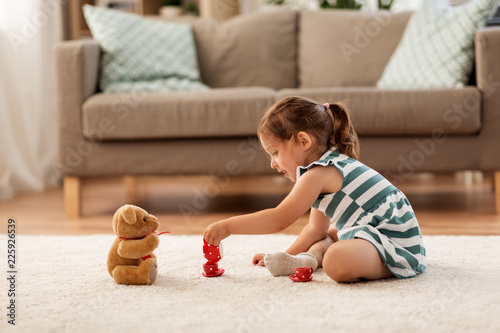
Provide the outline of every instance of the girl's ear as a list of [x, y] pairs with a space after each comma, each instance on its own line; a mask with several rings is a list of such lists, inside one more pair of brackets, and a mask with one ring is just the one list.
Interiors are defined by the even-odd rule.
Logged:
[[303, 149], [303, 150], [307, 150], [308, 149], [312, 146], [313, 142], [312, 143], [313, 138], [307, 133], [303, 131], [300, 131], [296, 136], [297, 141]]

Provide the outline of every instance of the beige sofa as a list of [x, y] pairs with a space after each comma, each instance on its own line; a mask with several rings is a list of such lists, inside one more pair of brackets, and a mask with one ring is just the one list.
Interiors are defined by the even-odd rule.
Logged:
[[361, 161], [384, 173], [389, 179], [403, 181], [415, 172], [451, 172], [463, 170], [481, 170], [495, 174], [497, 206], [500, 206], [500, 64], [500, 28], [485, 28], [476, 34], [476, 69], [469, 86], [456, 89], [411, 90], [379, 90], [375, 86], [400, 39], [410, 13], [372, 15], [355, 11], [332, 11], [300, 12], [283, 11], [238, 17], [225, 22], [199, 19], [192, 22], [202, 80], [211, 90], [196, 92], [150, 92], [105, 94], [98, 91], [99, 45], [92, 40], [63, 42], [55, 49], [60, 139], [60, 157], [58, 166], [64, 181], [67, 215], [72, 218], [80, 214], [80, 180], [89, 177], [109, 176], [220, 174], [231, 176], [274, 173], [265, 154], [260, 150], [255, 134], [260, 118], [275, 101], [285, 96], [300, 95], [322, 102], [348, 101], [361, 142]]

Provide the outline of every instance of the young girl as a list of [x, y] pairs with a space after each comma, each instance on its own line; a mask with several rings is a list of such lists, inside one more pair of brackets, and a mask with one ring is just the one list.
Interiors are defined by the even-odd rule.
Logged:
[[364, 279], [372, 280], [392, 277], [409, 278], [423, 272], [426, 267], [425, 250], [419, 226], [411, 206], [405, 195], [378, 173], [358, 161], [359, 143], [346, 108], [340, 104], [318, 104], [311, 100], [299, 97], [289, 97], [279, 101], [271, 107], [261, 121], [258, 131], [258, 137], [264, 149], [271, 156], [271, 167], [296, 183], [291, 192], [277, 207], [216, 222], [208, 226], [204, 233], [204, 238], [213, 245], [218, 245], [221, 240], [232, 234], [268, 234], [284, 230], [311, 208], [309, 221], [296, 240], [286, 251], [272, 254], [255, 254], [253, 264], [264, 266], [275, 276], [292, 274], [297, 267], [308, 266], [313, 268], [322, 267], [329, 277], [338, 282], [355, 282]]

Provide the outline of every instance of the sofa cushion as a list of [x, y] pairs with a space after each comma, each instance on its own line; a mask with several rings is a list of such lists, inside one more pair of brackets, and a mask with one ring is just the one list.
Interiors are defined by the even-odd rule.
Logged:
[[270, 88], [217, 88], [209, 91], [193, 92], [167, 92], [163, 93], [149, 92], [126, 94], [96, 94], [85, 101], [82, 107], [82, 121], [83, 133], [86, 138], [99, 141], [116, 140], [141, 140], [171, 138], [220, 137], [237, 137], [255, 135], [261, 118], [274, 101], [275, 91]]
[[474, 47], [474, 37], [477, 30], [485, 24], [487, 18], [498, 4], [498, 0], [473, 0], [459, 6], [451, 7], [446, 0], [424, 0], [420, 8], [412, 15], [401, 41], [386, 67], [377, 87], [385, 89], [418, 89], [462, 87], [466, 84], [473, 67]]
[[153, 91], [182, 90], [192, 90], [209, 89], [201, 83], [194, 40], [191, 26], [184, 23], [171, 23], [148, 20], [136, 14], [132, 14], [110, 9], [84, 5], [83, 10], [93, 36], [99, 43], [103, 52], [101, 66], [100, 88], [106, 92]]
[[280, 99], [289, 96], [302, 96], [310, 98], [320, 103], [344, 101], [351, 111], [354, 125], [357, 132], [360, 136], [415, 136], [452, 135], [470, 135], [477, 134], [481, 128], [481, 96], [479, 90], [475, 87], [468, 86], [460, 89], [404, 90], [380, 90], [373, 87], [355, 88], [342, 87], [334, 88], [314, 88], [288, 89], [280, 91], [276, 97]]
[[202, 81], [211, 87], [240, 87], [261, 86], [276, 89], [297, 87], [296, 48], [297, 11], [280, 11], [271, 13], [258, 13], [239, 16], [226, 21], [219, 21], [207, 19], [194, 20], [191, 22], [195, 39]]
[[411, 13], [407, 12], [388, 14], [382, 11], [378, 13], [371, 13], [343, 10], [324, 10], [320, 11], [301, 12], [300, 16], [298, 66], [300, 87], [358, 86], [375, 86], [392, 54], [398, 44]]

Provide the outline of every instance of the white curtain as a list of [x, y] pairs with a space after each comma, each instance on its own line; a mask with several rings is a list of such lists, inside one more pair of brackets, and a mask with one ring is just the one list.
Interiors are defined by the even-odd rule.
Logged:
[[57, 184], [58, 180], [53, 166], [58, 154], [57, 135], [57, 116], [55, 106], [55, 97], [53, 55], [53, 45], [62, 39], [62, 4], [67, 0], [0, 0], [0, 200], [9, 199], [17, 193], [39, 191]]

